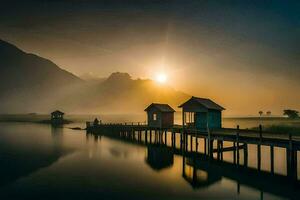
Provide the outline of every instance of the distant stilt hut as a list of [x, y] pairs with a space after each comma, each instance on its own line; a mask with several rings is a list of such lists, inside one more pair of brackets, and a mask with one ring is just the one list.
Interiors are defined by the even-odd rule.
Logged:
[[94, 127], [99, 125], [99, 121], [96, 117], [93, 123], [93, 125]]
[[51, 113], [51, 123], [54, 124], [63, 124], [64, 120], [63, 118], [64, 114], [64, 113], [58, 110], [57, 110]]
[[145, 110], [147, 112], [147, 116], [148, 126], [158, 128], [165, 128], [172, 127], [174, 123], [174, 114], [175, 110], [167, 104], [152, 103], [152, 104], [148, 106]]
[[188, 127], [192, 127], [197, 129], [216, 128], [221, 128], [222, 126], [222, 111], [226, 109], [211, 100], [204, 98], [192, 97], [187, 101], [178, 107], [183, 109], [182, 110], [182, 115], [183, 125], [187, 126]]

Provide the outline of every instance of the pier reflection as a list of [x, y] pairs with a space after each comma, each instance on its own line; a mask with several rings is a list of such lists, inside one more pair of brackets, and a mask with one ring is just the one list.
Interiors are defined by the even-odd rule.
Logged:
[[[247, 143], [238, 145], [233, 143], [231, 147], [223, 147], [222, 143], [210, 147], [214, 147], [211, 151], [212, 156], [207, 153], [205, 143], [200, 143], [198, 138], [194, 140], [192, 138], [188, 144], [189, 148], [177, 143], [174, 135], [167, 136], [167, 133], [161, 133], [165, 135], [157, 135], [156, 131], [153, 134], [148, 132], [148, 134], [140, 132], [123, 133], [111, 134], [103, 134], [97, 133], [97, 134], [112, 138], [133, 144], [145, 146], [147, 150], [145, 162], [153, 169], [158, 171], [172, 166], [174, 162], [174, 155], [181, 157], [182, 161], [182, 174], [177, 174], [180, 176], [195, 190], [213, 185], [219, 182], [224, 178], [234, 181], [236, 184], [238, 195], [241, 187], [249, 187], [260, 191], [260, 196], [262, 200], [264, 197], [264, 192], [285, 198], [294, 199], [300, 199], [298, 189], [300, 185], [299, 180], [289, 176], [289, 174], [285, 175], [274, 173], [274, 156], [272, 160], [271, 170], [261, 170], [260, 165], [256, 168], [248, 166], [248, 154], [257, 154], [257, 152], [249, 152]], [[223, 159], [223, 154], [231, 155], [231, 161]], [[271, 154], [275, 154], [274, 153], [271, 147]], [[244, 162], [240, 163], [240, 158]], [[195, 147], [193, 149], [193, 141]], [[199, 150], [203, 148], [203, 152]]]

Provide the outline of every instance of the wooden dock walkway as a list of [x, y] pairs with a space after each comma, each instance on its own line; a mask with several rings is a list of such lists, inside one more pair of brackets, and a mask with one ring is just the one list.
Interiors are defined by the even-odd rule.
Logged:
[[202, 138], [206, 138], [210, 137], [211, 140], [219, 140], [226, 141], [243, 143], [252, 144], [257, 144], [269, 146], [283, 147], [286, 148], [292, 145], [294, 150], [300, 150], [300, 135], [282, 134], [267, 132], [262, 130], [239, 129], [237, 126], [237, 129], [230, 128], [212, 129], [208, 131], [206, 130], [199, 130], [192, 128], [187, 127], [183, 129], [182, 125], [174, 125], [173, 127], [165, 128], [158, 128], [150, 127], [145, 124], [141, 123], [118, 123], [100, 124], [95, 127], [91, 125], [93, 123], [88, 123], [87, 128], [88, 131], [96, 132], [106, 130], [110, 130], [126, 132], [134, 131], [141, 132], [155, 132], [158, 134], [162, 134], [168, 132], [175, 134], [180, 134], [189, 135], [192, 137]]

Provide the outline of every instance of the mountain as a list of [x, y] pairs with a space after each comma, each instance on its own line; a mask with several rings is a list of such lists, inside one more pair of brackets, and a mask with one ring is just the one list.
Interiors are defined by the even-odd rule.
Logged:
[[152, 80], [132, 79], [128, 73], [121, 73], [119, 72], [113, 73], [107, 78], [83, 80], [72, 74], [60, 68], [51, 61], [33, 54], [27, 53], [4, 41], [0, 40], [0, 77], [1, 81], [0, 90], [0, 113], [16, 113], [49, 112], [56, 109], [60, 109], [68, 113], [125, 113], [142, 112], [147, 105], [153, 102], [163, 102], [169, 104], [175, 108], [181, 103], [190, 96], [175, 90], [170, 86], [158, 84]]
[[0, 77], [1, 81], [0, 88], [0, 99], [1, 103], [0, 108], [0, 112], [19, 112], [26, 111], [30, 112], [29, 108], [41, 110], [47, 103], [50, 107], [65, 91], [74, 86], [83, 83], [83, 81], [74, 75], [60, 68], [55, 64], [49, 60], [43, 58], [36, 55], [24, 52], [15, 46], [0, 39]]
[[182, 92], [174, 90], [172, 87], [166, 85], [162, 85], [155, 82], [151, 80], [134, 79], [127, 73], [114, 72], [107, 79], [98, 84], [90, 85], [87, 89], [82, 91], [80, 96], [84, 96], [86, 98], [82, 99], [83, 98], [70, 97], [72, 99], [81, 99], [75, 104], [80, 108], [85, 108], [80, 112], [97, 113], [122, 113], [143, 112], [147, 105], [153, 102], [167, 103], [176, 109], [178, 105], [188, 98], [191, 97], [190, 96]]

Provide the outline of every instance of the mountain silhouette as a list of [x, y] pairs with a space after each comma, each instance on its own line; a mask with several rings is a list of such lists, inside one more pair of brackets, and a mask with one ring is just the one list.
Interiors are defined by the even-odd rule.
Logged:
[[0, 77], [1, 81], [0, 88], [0, 99], [1, 103], [0, 107], [0, 111], [5, 112], [11, 112], [26, 111], [30, 112], [27, 108], [33, 107], [37, 108], [42, 107], [46, 104], [55, 103], [55, 97], [61, 96], [60, 94], [68, 88], [75, 85], [81, 84], [83, 81], [74, 75], [60, 68], [55, 64], [49, 60], [43, 58], [33, 54], [27, 53], [19, 49], [15, 46], [0, 39]]
[[83, 96], [87, 97], [84, 101], [78, 102], [78, 104], [82, 103], [81, 108], [85, 105], [85, 109], [93, 113], [99, 111], [107, 113], [116, 112], [120, 113], [137, 112], [142, 112], [150, 103], [155, 102], [162, 102], [170, 104], [172, 107], [177, 108], [177, 106], [189, 97], [189, 95], [179, 91], [174, 90], [171, 86], [163, 85], [159, 84], [154, 81], [147, 79], [132, 79], [128, 73], [115, 72], [110, 75], [107, 79], [98, 84], [93, 85], [88, 88], [89, 91], [84, 92]]
[[55, 109], [60, 109], [70, 113], [111, 113], [142, 112], [147, 105], [153, 102], [163, 102], [168, 103], [173, 106], [177, 106], [184, 100], [189, 96], [172, 88], [172, 87], [158, 84], [152, 80], [132, 79], [128, 73], [114, 72], [108, 78], [104, 78], [99, 81], [85, 81], [69, 72], [62, 69], [51, 61], [33, 54], [27, 53], [21, 50], [15, 46], [0, 39], [0, 76], [1, 80], [0, 91], [0, 113], [49, 112]]
[[82, 82], [79, 78], [72, 74], [60, 68], [55, 64], [49, 60], [40, 57], [33, 54], [26, 53], [22, 51], [16, 47], [0, 39], [0, 69], [1, 83], [0, 87], [1, 91], [10, 88], [7, 88], [13, 85], [15, 89], [18, 88], [29, 88], [31, 89], [36, 87], [41, 89], [45, 86], [52, 87], [47, 89], [53, 89], [76, 83]]

